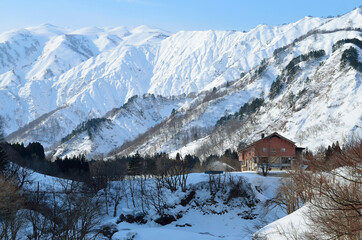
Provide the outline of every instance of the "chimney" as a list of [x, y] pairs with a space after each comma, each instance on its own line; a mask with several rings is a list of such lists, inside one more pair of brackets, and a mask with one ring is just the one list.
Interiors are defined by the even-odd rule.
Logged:
[[261, 139], [262, 139], [266, 136], [265, 135], [263, 132], [261, 135]]

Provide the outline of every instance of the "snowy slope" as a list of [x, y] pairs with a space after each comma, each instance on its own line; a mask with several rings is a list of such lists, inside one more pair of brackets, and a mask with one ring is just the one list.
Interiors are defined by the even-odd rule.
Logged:
[[248, 32], [226, 31], [183, 31], [179, 32], [162, 42], [155, 66], [154, 75], [151, 80], [151, 87], [149, 91], [164, 95], [167, 94], [175, 94], [196, 92], [214, 87], [239, 78], [240, 73], [246, 72], [260, 63], [265, 58], [272, 56], [274, 50], [287, 44], [291, 43], [294, 39], [299, 37], [313, 29], [320, 26], [329, 21], [325, 19], [307, 17], [295, 23], [279, 26], [274, 26], [260, 25]]
[[[115, 239], [124, 239], [128, 234], [132, 233], [136, 235], [136, 239], [154, 239], [157, 233], [157, 239], [208, 239], [212, 240], [217, 239], [226, 239], [230, 240], [243, 239], [251, 239], [253, 232], [258, 224], [264, 226], [261, 222], [266, 224], [275, 220], [285, 215], [279, 208], [274, 209], [267, 215], [264, 207], [265, 202], [275, 196], [276, 189], [279, 185], [279, 178], [270, 176], [265, 178], [254, 173], [225, 173], [220, 177], [233, 178], [243, 177], [255, 192], [255, 196], [258, 200], [256, 205], [252, 206], [246, 206], [242, 204], [243, 198], [227, 203], [220, 203], [223, 201], [217, 197], [212, 201], [210, 201], [210, 195], [205, 184], [210, 180], [207, 174], [197, 173], [189, 175], [188, 182], [189, 189], [196, 189], [196, 193], [195, 197], [189, 204], [184, 207], [178, 204], [181, 199], [185, 197], [185, 193], [178, 191], [174, 192], [164, 191], [167, 195], [167, 204], [176, 206], [166, 212], [170, 214], [182, 213], [182, 217], [176, 221], [166, 226], [162, 226], [149, 220], [146, 224], [130, 224], [126, 222], [122, 222], [117, 225], [119, 231], [112, 237]], [[121, 203], [123, 207], [121, 211], [124, 214], [137, 212], [137, 209], [132, 209], [132, 207], [126, 207], [126, 200]], [[154, 212], [152, 209], [148, 211], [148, 219], [154, 217]], [[255, 217], [250, 218], [246, 217], [247, 212]], [[188, 224], [190, 226], [179, 227]], [[254, 189], [259, 189], [259, 192]]]
[[[74, 119], [77, 124], [82, 121], [82, 117], [100, 117], [112, 108], [121, 106], [130, 97], [136, 94], [142, 94], [147, 92], [147, 80], [152, 72], [150, 64], [153, 58], [153, 53], [149, 51], [148, 45], [153, 45], [167, 37], [166, 32], [144, 26], [128, 30], [122, 27], [101, 29], [93, 28], [82, 29], [74, 31], [49, 25], [39, 26], [0, 34], [0, 96], [5, 105], [0, 105], [0, 114], [6, 119], [5, 132], [10, 133], [43, 115], [60, 107], [69, 106], [74, 102], [79, 101], [73, 108], [79, 108], [79, 119]], [[93, 72], [84, 73], [84, 68], [78, 67], [87, 61], [85, 68], [89, 68], [98, 60], [93, 60], [102, 53], [105, 54], [98, 59], [110, 58], [111, 62], [103, 63]], [[96, 75], [102, 78], [91, 87], [88, 83], [96, 80]], [[103, 72], [108, 67], [109, 79], [98, 71]], [[73, 76], [68, 82], [63, 81], [64, 77]], [[103, 95], [109, 93], [109, 98], [103, 100]], [[122, 73], [116, 73], [119, 68], [123, 69]], [[135, 78], [134, 83], [128, 82], [131, 78]], [[123, 75], [124, 80], [118, 78]], [[138, 59], [132, 56], [139, 55]]]
[[[89, 117], [102, 115], [109, 110], [124, 103], [133, 95], [141, 95], [148, 92], [166, 95], [178, 95], [182, 93], [196, 92], [201, 90], [212, 82], [216, 85], [238, 78], [241, 72], [245, 72], [260, 62], [263, 58], [271, 55], [274, 49], [291, 42], [297, 37], [330, 20], [315, 18], [306, 18], [296, 23], [274, 27], [260, 26], [247, 33], [222, 31], [182, 32], [177, 33], [168, 38], [168, 32], [143, 26], [132, 29], [122, 28], [86, 28], [78, 30], [63, 29], [50, 25], [44, 25], [0, 34], [0, 80], [2, 98], [8, 105], [0, 109], [0, 114], [11, 122], [5, 126], [6, 133], [12, 132], [40, 116], [66, 104], [82, 101], [82, 105], [87, 107], [86, 111], [90, 111]], [[100, 86], [107, 92], [112, 91], [112, 99], [102, 100], [99, 91]], [[19, 78], [19, 84], [10, 86], [11, 78]], [[37, 85], [45, 85], [42, 91], [38, 91]], [[95, 106], [94, 102], [105, 101]], [[98, 108], [107, 105], [107, 110]], [[246, 54], [250, 56], [240, 61]], [[117, 98], [117, 105], [113, 104]], [[88, 98], [86, 104], [84, 98]]]
[[[162, 197], [167, 205], [164, 213], [173, 215], [180, 214], [180, 218], [170, 224], [163, 226], [153, 221], [159, 217], [152, 205], [147, 206], [147, 214], [145, 218], [148, 222], [144, 224], [122, 222], [118, 222], [120, 214], [136, 214], [141, 212], [139, 192], [140, 188], [137, 182], [135, 185], [136, 196], [135, 201], [136, 206], [133, 206], [129, 191], [128, 180], [109, 182], [108, 194], [110, 199], [108, 203], [109, 214], [106, 214], [105, 203], [103, 199], [103, 189], [95, 198], [102, 196], [101, 205], [100, 220], [97, 224], [97, 229], [103, 226], [113, 226], [116, 231], [111, 239], [127, 239], [126, 236], [136, 235], [136, 239], [205, 239], [209, 240], [224, 239], [228, 240], [245, 239], [250, 239], [259, 226], [264, 226], [286, 215], [278, 206], [269, 212], [265, 211], [265, 203], [274, 197], [279, 184], [279, 178], [271, 176], [264, 177], [252, 172], [243, 173], [227, 173], [220, 175], [222, 182], [232, 179], [236, 180], [240, 179], [244, 180], [243, 188], [247, 196], [235, 198], [226, 202], [231, 186], [227, 185], [222, 189], [218, 190], [216, 196], [212, 197], [209, 188], [209, 175], [202, 173], [193, 173], [188, 175], [187, 184], [187, 192], [182, 192], [180, 188], [173, 192], [162, 186]], [[39, 191], [57, 191], [57, 193], [64, 191], [64, 187], [72, 181], [32, 172], [30, 179], [24, 186], [24, 190], [36, 191], [39, 187]], [[127, 197], [122, 197], [117, 209], [117, 217], [112, 217], [114, 205], [111, 199], [116, 193], [116, 186], [124, 186], [122, 195]], [[153, 177], [145, 180], [147, 194], [152, 193], [155, 183]], [[193, 190], [195, 191], [195, 195], [187, 205], [183, 206], [179, 203]], [[33, 230], [25, 225], [24, 230], [18, 235], [19, 239], [24, 239]], [[94, 239], [107, 239], [100, 234]], [[57, 198], [60, 204], [61, 198]]]
[[53, 156], [58, 157], [70, 156], [84, 154], [91, 158], [99, 158], [120, 146], [127, 141], [132, 140], [138, 136], [162, 121], [172, 114], [172, 110], [177, 109], [187, 101], [189, 100], [184, 96], [168, 98], [151, 95], [147, 95], [142, 97], [135, 96], [128, 101], [125, 105], [120, 108], [114, 109], [105, 115], [104, 121], [92, 128], [85, 128], [78, 132], [67, 136], [67, 140], [63, 140], [64, 143], [60, 144], [54, 151]]
[[305, 239], [305, 232], [309, 229], [307, 221], [308, 205], [306, 205], [292, 213], [286, 216], [271, 223], [259, 230], [254, 234], [254, 238], [257, 238], [269, 240], [277, 240], [300, 239]]
[[[137, 149], [145, 153], [161, 151], [174, 152], [196, 152], [213, 142], [218, 146], [217, 152], [226, 147], [234, 148], [244, 135], [247, 141], [254, 138], [254, 132], [269, 129], [268, 125], [303, 144], [311, 141], [304, 137], [311, 132], [321, 137], [316, 141], [316, 145], [327, 137], [331, 141], [358, 130], [360, 113], [357, 109], [360, 102], [358, 97], [359, 89], [360, 73], [348, 68], [332, 70], [341, 58], [342, 50], [332, 53], [332, 45], [342, 38], [359, 38], [362, 26], [362, 9], [358, 8], [338, 18], [318, 18], [306, 17], [297, 22], [278, 26], [260, 25], [248, 32], [226, 31], [183, 31], [173, 34], [145, 26], [129, 29], [124, 27], [112, 28], [97, 28], [93, 27], [76, 30], [65, 29], [49, 25], [43, 25], [0, 34], [0, 99], [7, 104], [0, 105], [0, 113], [5, 119], [5, 133], [9, 134], [17, 130], [7, 140], [38, 141], [47, 146], [57, 145], [60, 139], [70, 133], [81, 122], [94, 118], [101, 118], [112, 109], [122, 106], [131, 96], [152, 93], [168, 96], [192, 93], [197, 98], [183, 106], [174, 117], [167, 121], [172, 125], [178, 120], [182, 120], [182, 126], [169, 136], [171, 141], [161, 143], [152, 139], [154, 143], [144, 142], [124, 152], [129, 153]], [[301, 63], [303, 72], [295, 78], [295, 85], [284, 92], [283, 97], [267, 102], [269, 112], [258, 116], [259, 120], [268, 119], [262, 124], [255, 124], [247, 131], [232, 131], [233, 135], [225, 142], [217, 144], [211, 133], [220, 137], [223, 128], [215, 129], [215, 124], [221, 117], [235, 112], [250, 99], [262, 96], [267, 97], [271, 84], [293, 58], [311, 51], [325, 49], [327, 59], [319, 59], [317, 64]], [[305, 87], [318, 93], [321, 84], [328, 84], [329, 88], [323, 88], [325, 95], [334, 94], [348, 96], [348, 103], [339, 105], [334, 97], [328, 105], [335, 106], [335, 111], [325, 110], [322, 117], [306, 119], [304, 114], [315, 113], [311, 106], [325, 101], [326, 97], [313, 98], [306, 112], [295, 113], [291, 110], [280, 111], [276, 109], [287, 97], [291, 90], [295, 95]], [[336, 126], [340, 115], [346, 108], [348, 113], [353, 113], [351, 119], [343, 119], [331, 136], [320, 135], [321, 129], [331, 121]], [[262, 59], [267, 59], [267, 70], [258, 77], [255, 72], [261, 67]], [[291, 120], [275, 125], [277, 116], [285, 116]], [[115, 146], [124, 142], [123, 139], [113, 139], [110, 145]], [[282, 50], [277, 57], [273, 54], [276, 49]], [[314, 80], [308, 83], [302, 81], [307, 77]], [[328, 82], [326, 75], [331, 75], [332, 80]], [[170, 126], [165, 126], [164, 131], [168, 131]], [[324, 60], [329, 63], [321, 67]], [[347, 88], [343, 88], [344, 83], [349, 84]], [[319, 120], [320, 126], [315, 126]]]
[[[159, 131], [168, 131], [171, 136], [166, 140], [161, 134], [156, 140], [155, 134], [142, 136], [143, 142], [122, 148], [120, 154], [131, 154], [136, 151], [144, 153], [153, 153], [155, 142], [159, 147], [155, 150], [160, 152], [164, 151], [176, 155], [177, 151], [183, 155], [191, 153], [203, 157], [213, 154], [220, 154], [227, 148], [236, 149], [241, 141], [250, 142], [259, 137], [261, 131], [269, 133], [277, 131], [295, 141], [298, 145], [307, 146], [311, 149], [315, 149], [322, 144], [330, 144], [338, 140], [342, 141], [353, 135], [361, 136], [361, 119], [362, 91], [361, 86], [362, 74], [351, 67], [341, 65], [341, 58], [345, 50], [353, 46], [358, 51], [360, 62], [362, 58], [362, 50], [356, 45], [349, 43], [343, 45], [333, 53], [332, 48], [334, 43], [346, 38], [355, 38], [360, 39], [361, 30], [346, 31], [342, 30], [328, 33], [315, 33], [293, 44], [265, 62], [263, 72], [258, 74], [260, 67], [253, 70], [232, 85], [205, 94], [201, 94], [190, 104], [179, 110], [179, 114], [175, 116], [173, 121], [184, 123], [176, 129], [171, 127], [172, 120], [163, 123]], [[259, 97], [264, 97], [264, 105], [255, 113], [241, 121], [236, 119], [216, 127], [216, 124], [220, 117], [237, 112], [244, 103]], [[294, 76], [287, 75], [285, 69], [292, 59], [303, 54], [324, 49], [325, 55], [319, 58], [298, 63], [299, 69]], [[270, 86], [276, 79], [278, 75], [283, 76], [285, 82], [280, 94], [273, 99], [269, 97]], [[193, 128], [197, 127], [198, 132]]]

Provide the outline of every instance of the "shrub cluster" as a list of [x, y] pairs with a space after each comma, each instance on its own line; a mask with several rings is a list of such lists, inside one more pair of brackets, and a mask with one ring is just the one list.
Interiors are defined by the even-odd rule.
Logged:
[[319, 50], [317, 51], [312, 51], [306, 54], [303, 54], [296, 57], [292, 59], [282, 71], [282, 75], [277, 77], [275, 81], [272, 83], [269, 95], [269, 98], [272, 99], [279, 95], [285, 86], [285, 83], [290, 83], [296, 74], [301, 68], [298, 64], [302, 62], [308, 61], [320, 58], [324, 56], [326, 54], [324, 50]]
[[354, 39], [346, 39], [340, 40], [335, 43], [332, 48], [333, 53], [334, 52], [342, 46], [347, 43], [351, 43], [357, 46], [361, 49], [362, 49], [362, 41], [356, 38], [352, 38]]
[[95, 131], [104, 123], [111, 123], [111, 120], [110, 120], [106, 118], [95, 118], [88, 120], [81, 123], [69, 134], [60, 140], [63, 143], [69, 140], [75, 136], [76, 135], [85, 131], [86, 131], [90, 138], [94, 137], [93, 136], [94, 131]]
[[350, 47], [350, 48], [345, 50], [342, 55], [341, 60], [341, 67], [343, 68], [347, 66], [348, 64], [356, 70], [360, 72], [362, 72], [362, 64], [358, 59], [358, 53], [356, 49], [354, 47]]
[[246, 103], [240, 107], [239, 111], [234, 113], [235, 114], [230, 114], [222, 117], [217, 121], [216, 126], [219, 126], [224, 124], [228, 121], [232, 119], [238, 119], [242, 120], [244, 117], [256, 112], [264, 103], [264, 98], [256, 98]]

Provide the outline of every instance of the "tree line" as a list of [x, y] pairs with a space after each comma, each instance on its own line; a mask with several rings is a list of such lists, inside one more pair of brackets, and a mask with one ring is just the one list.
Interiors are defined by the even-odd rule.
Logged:
[[[143, 217], [151, 210], [156, 212], [162, 218], [167, 217], [167, 210], [171, 207], [167, 203], [167, 197], [165, 189], [172, 192], [189, 190], [187, 183], [189, 172], [200, 172], [203, 168], [198, 157], [191, 155], [182, 156], [178, 153], [174, 160], [164, 153], [160, 153], [153, 156], [142, 156], [137, 153], [131, 156], [119, 157], [105, 161], [86, 161], [85, 156], [80, 156], [49, 161], [44, 156], [44, 150], [40, 143], [20, 144], [0, 143], [0, 186], [2, 190], [0, 194], [0, 239], [17, 239], [21, 231], [27, 226], [31, 226], [27, 231], [27, 239], [88, 239], [101, 234], [105, 236], [110, 233], [99, 224], [103, 214], [111, 214], [117, 217], [117, 208], [121, 201], [125, 201], [129, 207], [136, 209]], [[57, 181], [59, 189], [49, 189], [45, 191], [39, 191], [23, 187], [31, 182], [31, 172], [29, 168], [49, 173], [59, 177]], [[225, 161], [232, 165], [232, 159], [237, 159], [237, 153], [229, 150], [222, 156], [210, 156], [206, 161], [204, 167], [211, 167], [217, 162]], [[159, 220], [161, 224], [165, 220]]]

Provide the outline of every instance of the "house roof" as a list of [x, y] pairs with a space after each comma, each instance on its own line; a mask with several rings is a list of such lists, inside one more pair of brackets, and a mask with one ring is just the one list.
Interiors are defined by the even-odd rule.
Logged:
[[276, 132], [275, 132], [271, 134], [254, 142], [239, 149], [238, 152], [242, 151], [250, 147], [263, 140], [267, 138], [278, 137], [288, 141], [294, 144], [296, 143], [292, 141], [291, 140], [284, 137]]

